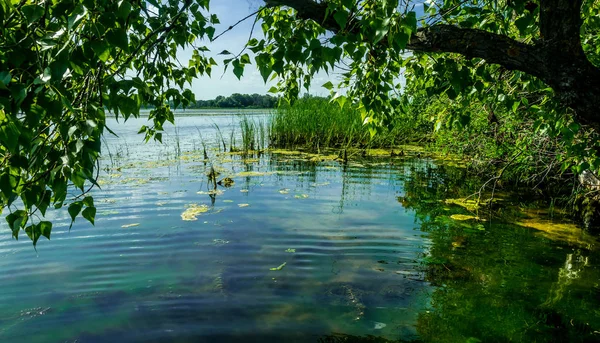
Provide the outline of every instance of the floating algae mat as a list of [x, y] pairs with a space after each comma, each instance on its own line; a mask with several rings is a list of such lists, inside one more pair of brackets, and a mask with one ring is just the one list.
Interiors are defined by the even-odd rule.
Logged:
[[450, 216], [451, 219], [459, 221], [480, 220], [481, 220], [479, 217], [470, 215], [458, 214], [454, 214]]
[[203, 213], [207, 213], [209, 209], [207, 205], [189, 204], [191, 205], [187, 205], [187, 209], [181, 214], [181, 219], [185, 221], [193, 221], [197, 220], [197, 216]]
[[[40, 239], [35, 251], [27, 239], [14, 240], [6, 223], [0, 236], [0, 285], [0, 342], [46, 343], [50, 339], [59, 342], [240, 342], [600, 342], [600, 257], [595, 237], [569, 222], [543, 215], [517, 210], [536, 207], [521, 200], [511, 202], [508, 190], [496, 207], [478, 204], [471, 194], [479, 189], [477, 180], [469, 180], [463, 171], [420, 149], [407, 146], [390, 149], [347, 149], [348, 163], [339, 159], [341, 149], [322, 149], [320, 153], [268, 149], [268, 142], [255, 143], [262, 151], [242, 152], [239, 110], [225, 116], [217, 109], [196, 117], [190, 109], [176, 113], [176, 128], [166, 124], [162, 143], [140, 144], [139, 127], [149, 124], [145, 114], [124, 123], [107, 122], [118, 136], [106, 136], [102, 152], [111, 152], [102, 158], [100, 179], [109, 181], [99, 189], [92, 190], [97, 210], [95, 226], [78, 218], [69, 231], [71, 219], [66, 209], [47, 211], [53, 222], [52, 240]], [[268, 116], [244, 113], [246, 119], [268, 123]], [[227, 177], [236, 182], [227, 189]], [[219, 177], [207, 178], [213, 169]]]
[[240, 172], [235, 175], [237, 177], [256, 177], [272, 175], [275, 173], [273, 172], [267, 172], [249, 171], [243, 171], [245, 172]]

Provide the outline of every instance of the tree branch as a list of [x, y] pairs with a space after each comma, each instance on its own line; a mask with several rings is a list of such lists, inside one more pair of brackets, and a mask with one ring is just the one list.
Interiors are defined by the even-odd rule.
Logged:
[[[509, 69], [522, 71], [535, 76], [543, 77], [543, 70], [539, 67], [543, 64], [537, 47], [517, 41], [506, 36], [481, 30], [464, 28], [443, 24], [437, 24], [432, 26], [421, 28], [413, 34], [406, 48], [408, 50], [423, 52], [436, 52], [457, 53], [472, 58], [482, 58], [488, 62], [501, 65]], [[331, 13], [326, 19], [327, 2], [318, 3], [313, 0], [264, 0], [268, 6], [285, 6], [295, 9], [299, 18], [312, 20], [318, 23], [324, 28], [335, 33], [341, 30]], [[358, 33], [360, 29], [356, 28], [353, 33]], [[567, 0], [552, 0], [556, 1], [569, 1]]]
[[[412, 35], [405, 49], [413, 51], [455, 53], [471, 58], [480, 58], [491, 64], [497, 64], [508, 69], [521, 71], [538, 78], [552, 88], [556, 93], [556, 97], [564, 106], [573, 109], [577, 118], [582, 124], [589, 125], [600, 131], [600, 116], [598, 110], [600, 106], [600, 69], [590, 62], [582, 49], [580, 31], [582, 23], [581, 8], [584, 0], [541, 0], [540, 5], [540, 27], [541, 41], [534, 45], [520, 42], [507, 36], [481, 30], [441, 24], [420, 28]], [[334, 33], [340, 33], [341, 29], [334, 18], [334, 13], [328, 13], [328, 1], [306, 0], [264, 0], [267, 6], [286, 6], [296, 10], [297, 18], [304, 20], [313, 20], [325, 29]], [[345, 30], [352, 34], [360, 33], [360, 27], [348, 23]], [[386, 42], [385, 38], [379, 42]]]
[[424, 52], [441, 52], [461, 54], [469, 58], [483, 58], [489, 63], [498, 64], [512, 70], [519, 70], [538, 77], [543, 77], [542, 72], [539, 67], [542, 62], [538, 47], [517, 41], [505, 36], [481, 30], [460, 28], [452, 25], [440, 24], [419, 29], [411, 38], [406, 47], [408, 50]]

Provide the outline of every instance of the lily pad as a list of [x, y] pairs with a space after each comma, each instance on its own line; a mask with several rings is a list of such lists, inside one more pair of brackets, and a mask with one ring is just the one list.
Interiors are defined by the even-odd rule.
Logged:
[[295, 253], [296, 251], [296, 249], [289, 248], [284, 251], [290, 253]]
[[290, 190], [286, 188], [284, 189], [280, 189], [279, 192], [281, 194], [289, 194], [289, 192]]
[[306, 199], [310, 196], [306, 194], [298, 194], [294, 196], [297, 199]]
[[247, 207], [250, 205], [246, 203], [241, 203], [243, 204], [238, 204], [238, 205], [240, 208]]

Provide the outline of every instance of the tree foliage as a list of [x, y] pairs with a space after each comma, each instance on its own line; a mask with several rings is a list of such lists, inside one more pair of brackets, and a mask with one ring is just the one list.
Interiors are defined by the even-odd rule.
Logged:
[[[66, 204], [73, 222], [79, 214], [93, 224], [96, 211], [92, 197], [86, 194], [95, 184], [98, 159], [101, 149], [101, 136], [106, 129], [107, 112], [124, 119], [138, 115], [142, 103], [153, 106], [150, 115], [153, 125], [141, 128], [147, 139], [161, 140], [164, 123], [174, 120], [168, 101], [185, 106], [194, 101], [194, 93], [183, 88], [195, 78], [210, 73], [215, 61], [202, 55], [208, 48], [194, 45], [204, 38], [212, 38], [218, 18], [207, 14], [209, 0], [185, 1], [86, 0], [80, 1], [32, 1], [0, 0], [0, 208], [11, 212], [6, 217], [15, 239], [23, 229], [35, 245], [41, 236], [51, 237], [52, 223], [42, 220], [48, 207], [60, 208]], [[182, 65], [177, 59], [178, 48], [195, 48], [190, 64]]]
[[277, 104], [278, 98], [270, 95], [250, 94], [245, 94], [235, 93], [229, 96], [218, 96], [217, 98], [209, 100], [198, 100], [194, 103], [189, 105], [188, 108], [274, 108]]

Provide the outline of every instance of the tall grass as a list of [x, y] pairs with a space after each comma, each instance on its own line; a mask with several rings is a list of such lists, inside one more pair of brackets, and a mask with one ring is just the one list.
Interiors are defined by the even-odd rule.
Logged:
[[254, 150], [263, 150], [267, 148], [268, 143], [269, 131], [269, 127], [267, 123], [262, 119], [252, 119], [248, 117], [244, 116], [240, 122], [240, 127], [242, 135], [242, 150], [246, 152]]
[[223, 135], [221, 131], [219, 126], [215, 123], [213, 123], [213, 127], [217, 130], [217, 136], [216, 134], [217, 141], [217, 145], [218, 147], [221, 143], [223, 147], [223, 152], [226, 152], [227, 150], [227, 146]]
[[205, 160], [208, 160], [207, 148], [206, 143], [199, 128], [197, 126], [196, 129], [200, 138], [200, 142], [202, 146], [203, 150], [203, 156]]
[[302, 147], [317, 150], [328, 147], [349, 147], [372, 148], [391, 147], [395, 145], [404, 143], [409, 140], [408, 133], [401, 125], [383, 129], [372, 138], [367, 127], [362, 124], [360, 114], [348, 105], [341, 109], [337, 103], [333, 103], [326, 99], [310, 97], [299, 99], [294, 105], [280, 108], [272, 116], [270, 126], [270, 146], [275, 147], [295, 148]]

